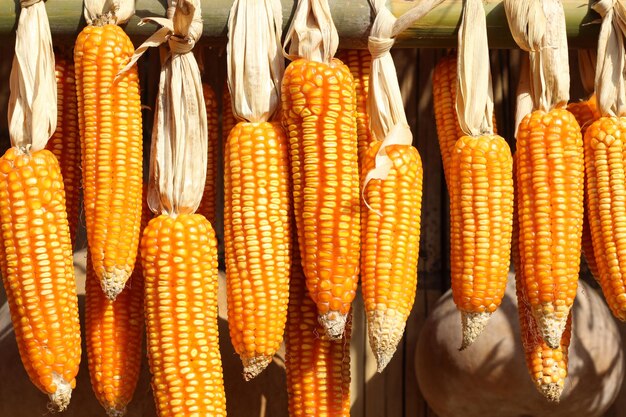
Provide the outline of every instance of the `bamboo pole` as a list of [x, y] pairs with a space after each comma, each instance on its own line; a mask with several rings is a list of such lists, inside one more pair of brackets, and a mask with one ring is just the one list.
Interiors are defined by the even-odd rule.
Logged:
[[[462, 0], [447, 0], [418, 23], [401, 35], [395, 45], [402, 47], [452, 47], [456, 45], [456, 36], [462, 8]], [[366, 47], [368, 33], [372, 18], [368, 0], [330, 0], [332, 13], [339, 32], [342, 47], [361, 48]], [[589, 0], [562, 0], [565, 10], [569, 45], [575, 48], [595, 48], [599, 25], [591, 23], [599, 17], [588, 8]], [[53, 36], [74, 39], [84, 24], [82, 13], [82, 0], [48, 0], [46, 4]], [[202, 43], [218, 46], [225, 44], [227, 19], [232, 0], [202, 0], [204, 28]], [[503, 7], [502, 0], [484, 0], [487, 18], [489, 40], [491, 48], [514, 48], [515, 45], [509, 31]], [[140, 17], [165, 15], [164, 2], [157, 0], [136, 0], [136, 16], [126, 25], [126, 30], [133, 38], [134, 42], [140, 42], [154, 31], [154, 25], [137, 26]], [[16, 25], [16, 5], [19, 9], [19, 2], [14, 0], [0, 0], [0, 36], [5, 36], [14, 32]], [[411, 8], [412, 2], [404, 0], [388, 0], [388, 6], [396, 16]], [[296, 0], [282, 0], [286, 27], [289, 23]]]

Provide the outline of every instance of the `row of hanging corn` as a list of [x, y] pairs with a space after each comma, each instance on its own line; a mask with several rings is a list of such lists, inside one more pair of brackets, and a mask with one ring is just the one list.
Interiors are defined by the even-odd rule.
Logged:
[[[112, 11], [96, 15], [78, 37], [74, 49], [74, 64], [57, 54], [58, 128], [47, 146], [50, 151], [13, 146], [0, 161], [2, 212], [1, 266], [22, 359], [30, 378], [60, 410], [67, 406], [80, 361], [80, 337], [71, 253], [78, 216], [78, 194], [82, 187], [88, 241], [86, 335], [91, 380], [96, 396], [111, 416], [123, 415], [138, 379], [144, 318], [146, 323], [153, 391], [160, 416], [226, 415], [217, 330], [217, 246], [213, 230], [217, 145], [217, 100], [207, 83], [204, 89], [209, 140], [204, 196], [199, 209], [174, 207], [162, 193], [151, 199], [142, 192], [142, 119], [136, 64], [128, 66], [135, 49]], [[325, 0], [300, 1], [288, 37], [290, 66], [273, 79], [270, 88], [281, 92], [261, 117], [237, 116], [244, 120], [231, 127], [223, 117], [225, 197], [224, 218], [230, 340], [243, 361], [245, 379], [252, 379], [268, 365], [286, 333], [288, 382], [291, 415], [349, 415], [349, 350], [351, 306], [360, 276], [367, 317], [370, 342], [382, 372], [399, 343], [415, 296], [419, 243], [422, 171], [418, 150], [403, 141], [387, 143], [395, 124], [372, 136], [366, 108], [370, 57], [367, 51], [345, 51], [335, 60], [336, 34]], [[569, 106], [571, 110], [588, 109], [578, 120], [561, 105], [548, 111], [535, 110], [523, 119], [518, 130], [516, 156], [498, 135], [466, 135], [456, 120], [456, 59], [447, 57], [436, 67], [433, 79], [436, 119], [451, 204], [451, 265], [454, 299], [462, 313], [464, 349], [478, 336], [501, 301], [508, 272], [511, 241], [516, 265], [521, 327], [530, 371], [538, 387], [551, 399], [559, 398], [566, 373], [571, 320], [569, 311], [575, 297], [582, 232], [585, 253], [615, 315], [623, 319], [626, 303], [620, 247], [624, 160], [620, 135], [626, 124], [618, 117], [600, 117], [590, 101]], [[583, 229], [583, 181], [586, 173], [586, 187], [588, 229]], [[320, 44], [301, 46], [319, 32], [323, 34]], [[318, 28], [297, 26], [308, 18], [320, 22]], [[148, 225], [147, 199], [158, 215]], [[229, 67], [229, 87], [241, 83]], [[248, 5], [236, 0], [231, 15]], [[271, 55], [279, 55], [280, 45], [269, 45]], [[232, 109], [244, 108], [234, 93]]]

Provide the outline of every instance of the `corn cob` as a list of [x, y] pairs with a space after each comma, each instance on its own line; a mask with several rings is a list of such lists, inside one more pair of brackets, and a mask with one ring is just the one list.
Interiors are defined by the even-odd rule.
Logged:
[[343, 338], [339, 340], [330, 340], [324, 334], [324, 330], [316, 320], [316, 304], [309, 298], [298, 248], [294, 244], [292, 254], [292, 264], [289, 291], [289, 306], [286, 333], [286, 367], [290, 417], [350, 417], [350, 346], [351, 319], [348, 318]]
[[231, 131], [238, 122], [233, 112], [232, 103], [232, 98], [229, 90], [228, 85], [225, 84], [223, 89], [222, 102], [222, 137], [224, 140], [224, 147], [226, 143], [226, 139], [229, 135]]
[[[93, 271], [89, 254], [87, 257], [86, 300], [85, 322], [86, 326], [86, 340], [90, 379], [96, 397], [109, 416], [123, 416], [127, 405], [132, 399], [139, 376], [141, 366], [143, 329], [144, 331], [143, 312], [144, 280], [138, 251], [135, 267], [124, 289], [115, 302], [110, 301], [102, 291], [98, 280]], [[142, 231], [152, 215], [144, 197], [141, 224]]]
[[468, 347], [482, 332], [490, 316], [499, 306], [504, 295], [508, 274], [512, 227], [513, 199], [512, 158], [509, 147], [502, 137], [495, 135], [486, 135], [478, 137], [464, 136], [459, 139], [452, 150], [449, 172], [456, 180], [449, 184], [450, 198], [450, 210], [451, 280], [454, 301], [462, 316], [463, 338], [461, 349]]
[[290, 208], [288, 142], [280, 124], [267, 122], [257, 123], [240, 122], [231, 131], [226, 145], [224, 179], [225, 194], [224, 223], [228, 294], [228, 316], [231, 340], [244, 365], [244, 377], [248, 381], [259, 374], [271, 361], [282, 341], [286, 318], [289, 292], [290, 246]]
[[[585, 101], [569, 103], [567, 108], [575, 117], [581, 128], [581, 133], [584, 137], [586, 131], [590, 124], [601, 117], [597, 107], [595, 95]], [[584, 210], [582, 240], [582, 251], [590, 271], [594, 277], [599, 278], [597, 263], [595, 259], [589, 223], [589, 219], [587, 195], [587, 191], [585, 189], [584, 196]], [[586, 189], [586, 181], [585, 188]]]
[[207, 172], [202, 200], [196, 212], [203, 215], [213, 225], [215, 221], [216, 189], [219, 140], [218, 111], [218, 105], [217, 98], [214, 91], [208, 83], [203, 83], [203, 90], [207, 116], [208, 143], [207, 168]]
[[217, 291], [217, 242], [211, 225], [203, 216], [195, 214], [179, 214], [175, 217], [161, 215], [151, 220], [144, 230], [140, 246], [145, 283], [145, 312], [150, 368], [153, 375], [152, 385], [159, 417], [205, 416], [226, 416], [221, 360], [218, 344]]
[[433, 71], [432, 81], [433, 89], [433, 103], [436, 126], [446, 182], [450, 188], [449, 171], [451, 170], [450, 161], [454, 145], [458, 139], [464, 135], [459, 125], [456, 108], [457, 59], [456, 54], [450, 54], [440, 59]]
[[138, 245], [141, 211], [142, 185], [142, 134], [139, 91], [136, 65], [116, 78], [116, 74], [129, 60], [134, 51], [133, 44], [121, 28], [115, 25], [106, 24], [102, 26], [86, 26], [78, 36], [74, 53], [81, 139], [84, 202], [88, 241], [94, 270], [106, 295], [112, 300], [121, 292], [133, 269]]
[[[363, 294], [367, 316], [369, 341], [378, 363], [378, 371], [382, 372], [392, 357], [401, 338], [414, 301], [417, 283], [417, 267], [419, 252], [423, 169], [421, 159], [416, 149], [412, 146], [392, 145], [384, 148], [393, 164], [386, 180], [373, 179], [367, 185], [363, 196], [371, 208], [365, 211], [362, 224], [364, 239], [362, 243], [361, 273]], [[375, 142], [369, 148], [364, 158], [364, 172], [368, 172], [375, 167], [375, 159], [382, 142]]]
[[[550, 348], [542, 339], [536, 324], [532, 315], [527, 296], [524, 291], [523, 286], [524, 279], [519, 250], [519, 230], [517, 216], [519, 208], [517, 204], [517, 193], [515, 193], [515, 214], [513, 218], [512, 247], [511, 253], [516, 274], [516, 291], [518, 303], [518, 314], [523, 348], [528, 369], [532, 380], [539, 392], [550, 401], [558, 401], [563, 390], [568, 367], [568, 351], [571, 334], [571, 311], [569, 315], [565, 330], [558, 348], [554, 349]], [[514, 179], [516, 176], [517, 156], [515, 154], [513, 167]]]
[[63, 411], [68, 405], [79, 366], [81, 351], [77, 298], [71, 244], [68, 225], [62, 176], [58, 162], [52, 153], [46, 149], [30, 153], [11, 147], [0, 160], [0, 225], [2, 229], [2, 238], [0, 242], [0, 265], [20, 355], [29, 377], [39, 389], [50, 396], [53, 407]]
[[580, 129], [573, 115], [564, 109], [555, 109], [548, 112], [538, 110], [531, 113], [523, 119], [518, 129], [517, 141], [518, 157], [517, 175], [520, 237], [519, 247], [524, 280], [523, 284], [532, 312], [545, 342], [552, 348], [559, 348], [569, 312], [576, 294], [580, 258], [583, 209], [583, 151]]
[[371, 53], [366, 49], [359, 50], [355, 49], [345, 50], [346, 49], [337, 51], [336, 57], [347, 65], [353, 77], [356, 94], [357, 139], [357, 148], [359, 167], [363, 167], [363, 159], [373, 139], [369, 125], [369, 117], [366, 109], [369, 86], [369, 81], [371, 66]]
[[589, 220], [594, 252], [599, 274], [599, 282], [609, 306], [615, 316], [621, 320], [626, 320], [626, 258], [623, 254], [626, 247], [626, 241], [623, 234], [626, 211], [623, 201], [626, 196], [626, 186], [624, 182], [626, 175], [626, 148], [622, 139], [626, 132], [626, 117], [603, 117], [590, 125], [585, 134], [585, 158]]
[[[449, 174], [451, 161], [452, 151], [457, 140], [465, 135], [460, 126], [456, 110], [457, 57], [455, 53], [444, 56], [440, 59], [433, 70], [432, 82], [433, 86], [433, 103], [436, 126], [440, 149], [446, 181], [449, 189], [451, 186], [449, 178]], [[496, 119], [494, 113], [492, 122], [495, 135], [497, 133]]]
[[335, 58], [330, 64], [300, 59], [292, 62], [285, 71], [282, 87], [283, 121], [289, 130], [294, 202], [299, 242], [308, 289], [317, 306], [320, 321], [329, 337], [335, 339], [341, 337], [348, 312], [355, 295], [359, 271], [360, 227], [360, 205], [356, 131], [356, 100], [352, 77], [348, 68]]
[[62, 54], [55, 54], [55, 67], [57, 86], [57, 127], [53, 135], [49, 140], [46, 146], [55, 156], [59, 162], [64, 183], [66, 198], [66, 206], [72, 246], [74, 246], [79, 220], [80, 175], [80, 146], [78, 126], [77, 101], [73, 62], [66, 59]]

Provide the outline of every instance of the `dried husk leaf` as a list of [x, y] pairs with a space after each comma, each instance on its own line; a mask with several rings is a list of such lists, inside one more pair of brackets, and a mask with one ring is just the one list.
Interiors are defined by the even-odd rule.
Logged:
[[521, 58], [521, 65], [518, 84], [516, 94], [516, 103], [515, 126], [515, 135], [517, 138], [517, 131], [521, 122], [525, 116], [532, 112], [533, 108], [533, 104], [530, 91], [531, 90], [530, 79], [530, 64], [528, 55], [524, 54]]
[[601, 0], [593, 3], [592, 8], [602, 16], [602, 22], [598, 40], [597, 57], [595, 76], [595, 89], [599, 111], [604, 116], [626, 116], [626, 90], [625, 86], [626, 68], [625, 62], [626, 56], [625, 48], [626, 25], [626, 2], [622, 0]]
[[569, 87], [570, 81], [565, 18], [563, 7], [560, 0], [505, 0], [504, 5], [508, 22], [514, 39], [520, 48], [528, 52], [530, 57], [530, 83], [534, 109], [548, 111], [554, 108], [565, 106], [569, 100]]
[[459, 124], [464, 133], [471, 136], [479, 136], [483, 134], [493, 134], [493, 99], [485, 12], [481, 0], [465, 0], [461, 24], [458, 35], [457, 84], [456, 105]]
[[228, 84], [233, 101], [234, 113], [238, 118], [251, 122], [268, 122], [279, 108], [281, 83], [285, 67], [281, 44], [282, 16], [282, 8], [279, 0], [235, 0], [231, 9], [228, 22], [229, 38], [227, 49]]
[[12, 146], [25, 150], [37, 151], [45, 148], [47, 142], [56, 129], [57, 119], [57, 90], [55, 74], [55, 63], [50, 30], [45, 4], [41, 1], [27, 6], [23, 1], [16, 33], [15, 54], [10, 75], [10, 94], [8, 108], [9, 131]]
[[135, 9], [134, 0], [84, 0], [84, 16], [88, 25], [117, 24], [122, 24], [126, 22], [134, 15]]
[[329, 5], [327, 0], [299, 0], [290, 26], [287, 31], [284, 44], [289, 53], [284, 55], [291, 60], [302, 58], [317, 62], [330, 63], [337, 50], [339, 42], [338, 34], [332, 18]]
[[[386, 152], [386, 147], [392, 145], [403, 145], [410, 146], [412, 142], [412, 135], [407, 121], [395, 66], [390, 51], [395, 41], [394, 37], [411, 24], [426, 14], [434, 7], [442, 2], [442, 0], [423, 0], [419, 2], [403, 16], [398, 19], [387, 9], [385, 0], [375, 0], [374, 7], [376, 15], [368, 40], [368, 47], [372, 57], [370, 80], [367, 104], [367, 109], [370, 119], [370, 126], [375, 139], [383, 141], [377, 154], [374, 168], [366, 174], [362, 188], [364, 190], [371, 179], [386, 179], [392, 164]], [[366, 200], [365, 204], [369, 207]]]
[[147, 198], [150, 209], [157, 214], [173, 215], [194, 213], [201, 201], [206, 176], [207, 140], [207, 123], [200, 71], [192, 50], [202, 31], [200, 0], [184, 0], [176, 3], [169, 0], [168, 15], [172, 19], [158, 18], [144, 18], [142, 23], [150, 21], [163, 26], [136, 50], [130, 62], [122, 72], [134, 64], [148, 47], [161, 45], [161, 69], [153, 129], [151, 150], [150, 175]]

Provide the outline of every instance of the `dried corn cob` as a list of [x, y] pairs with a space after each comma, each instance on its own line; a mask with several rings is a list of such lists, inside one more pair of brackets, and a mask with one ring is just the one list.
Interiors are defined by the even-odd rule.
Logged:
[[280, 124], [267, 122], [257, 123], [239, 122], [229, 135], [224, 158], [225, 166], [224, 186], [225, 190], [224, 225], [228, 292], [228, 316], [231, 340], [244, 365], [244, 376], [247, 381], [259, 374], [271, 361], [282, 341], [287, 312], [289, 292], [290, 246], [290, 211], [288, 141]]
[[74, 53], [81, 139], [84, 202], [88, 241], [94, 270], [106, 295], [112, 300], [121, 292], [133, 269], [138, 245], [141, 213], [142, 181], [142, 133], [139, 90], [136, 65], [116, 78], [116, 74], [129, 60], [134, 50], [131, 41], [121, 28], [112, 24], [86, 26], [77, 38]]
[[[585, 101], [569, 103], [567, 108], [575, 117], [581, 128], [581, 134], [584, 136], [587, 129], [594, 121], [600, 118], [600, 114], [598, 110], [595, 95]], [[587, 193], [585, 190], [584, 205], [583, 229], [582, 236], [582, 248], [584, 256], [590, 271], [594, 277], [599, 278], [599, 274], [596, 260], [594, 254], [590, 228], [589, 223], [589, 218], [587, 197]], [[586, 181], [585, 186], [586, 189]]]
[[555, 109], [548, 112], [537, 110], [526, 116], [520, 124], [517, 137], [518, 169], [517, 175], [520, 237], [519, 246], [524, 279], [523, 285], [531, 309], [544, 340], [551, 348], [558, 348], [576, 292], [579, 268], [583, 210], [583, 151], [580, 129], [573, 115], [564, 109]]
[[[414, 301], [417, 283], [417, 265], [419, 253], [422, 187], [423, 172], [421, 159], [416, 149], [412, 146], [392, 145], [384, 148], [393, 165], [385, 180], [374, 179], [369, 181], [364, 192], [364, 197], [371, 208], [365, 211], [362, 224], [364, 239], [362, 245], [361, 273], [363, 294], [367, 316], [369, 341], [378, 363], [378, 371], [382, 372], [392, 357], [401, 338]], [[368, 172], [375, 167], [375, 159], [382, 142], [375, 142], [370, 147], [364, 157], [364, 172]]]
[[227, 84], [225, 84], [223, 89], [222, 102], [222, 136], [225, 147], [226, 139], [229, 135], [231, 131], [238, 122], [233, 112], [232, 103], [232, 98]]
[[[86, 300], [85, 320], [87, 352], [91, 384], [97, 399], [110, 416], [123, 416], [127, 405], [132, 399], [138, 379], [141, 366], [143, 332], [144, 328], [143, 308], [144, 282], [139, 251], [134, 269], [123, 291], [114, 302], [109, 300], [102, 291], [98, 280], [93, 271], [89, 254], [87, 257]], [[142, 231], [152, 216], [144, 196], [141, 223]]]
[[598, 278], [608, 304], [615, 316], [621, 320], [626, 320], [626, 259], [623, 255], [626, 245], [623, 236], [623, 221], [626, 217], [626, 208], [622, 201], [626, 196], [626, 186], [624, 182], [626, 175], [626, 147], [622, 138], [626, 133], [626, 117], [603, 117], [590, 125], [585, 135], [585, 158], [589, 220], [594, 252], [599, 274]]
[[28, 153], [12, 146], [0, 160], [0, 225], [3, 231], [0, 243], [0, 265], [20, 355], [30, 379], [42, 391], [48, 394], [55, 408], [62, 410], [67, 408], [78, 371], [81, 351], [77, 298], [71, 244], [65, 204], [65, 196], [60, 168], [55, 156], [48, 149]]
[[371, 55], [369, 51], [365, 49], [351, 49], [349, 50], [339, 50], [336, 55], [336, 58], [342, 61], [349, 68], [354, 80], [356, 95], [357, 138], [357, 148], [359, 167], [363, 167], [363, 159], [373, 139], [369, 125], [369, 119], [366, 108], [369, 85], [369, 81], [371, 66]]
[[159, 415], [175, 417], [198, 415], [226, 416], [221, 360], [218, 344], [217, 299], [217, 242], [211, 225], [203, 216], [195, 214], [180, 214], [176, 216], [161, 215], [151, 220], [144, 230], [140, 246], [145, 282], [145, 305], [146, 327], [153, 390]]
[[57, 128], [45, 147], [52, 152], [60, 163], [66, 197], [66, 206], [72, 246], [74, 246], [79, 220], [80, 176], [80, 147], [78, 123], [76, 89], [73, 63], [60, 54], [55, 54], [55, 66], [57, 85]]
[[[538, 390], [550, 401], [558, 401], [563, 390], [568, 367], [568, 351], [571, 333], [571, 311], [569, 315], [565, 330], [558, 348], [552, 349], [543, 341], [532, 314], [527, 297], [523, 289], [524, 279], [519, 250], [519, 231], [517, 217], [518, 207], [516, 202], [512, 238], [512, 249], [511, 253], [516, 274], [516, 289], [518, 305], [518, 311], [522, 342], [525, 353], [525, 357], [530, 376]], [[514, 157], [514, 176], [517, 163]]]
[[449, 175], [452, 150], [457, 140], [464, 135], [460, 127], [456, 111], [457, 58], [455, 54], [450, 54], [440, 59], [433, 71], [433, 102], [437, 133], [443, 163], [444, 173], [448, 186], [450, 186]]
[[208, 83], [203, 83], [203, 90], [207, 116], [208, 141], [207, 168], [207, 172], [202, 200], [196, 212], [203, 215], [213, 225], [215, 221], [216, 188], [219, 141], [218, 110], [218, 104], [216, 94]]
[[330, 340], [323, 334], [324, 330], [317, 321], [316, 304], [309, 298], [298, 249], [294, 244], [292, 254], [292, 263], [289, 294], [289, 305], [286, 334], [286, 361], [287, 383], [289, 398], [289, 416], [294, 417], [350, 416], [350, 346], [351, 319], [348, 318], [343, 338], [339, 340]]
[[360, 222], [359, 180], [357, 157], [356, 122], [356, 101], [352, 75], [347, 67], [334, 58], [330, 64], [301, 59], [292, 62], [285, 71], [282, 87], [283, 119], [289, 131], [294, 200], [299, 242], [308, 289], [317, 306], [319, 319], [330, 338], [341, 337], [350, 306], [355, 294], [359, 272]]
[[512, 157], [508, 145], [502, 137], [495, 135], [485, 135], [478, 137], [464, 136], [459, 139], [452, 150], [449, 174], [457, 180], [450, 183], [451, 282], [454, 301], [462, 316], [463, 338], [461, 349], [465, 349], [478, 337], [485, 327], [490, 316], [499, 306], [505, 291], [508, 274], [511, 242], [513, 207]]

